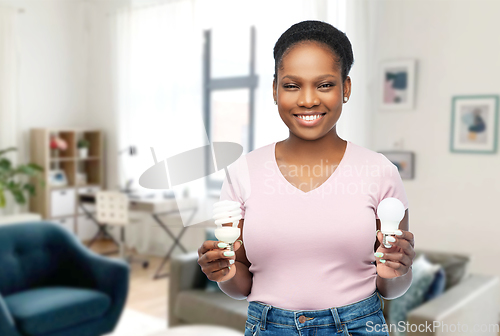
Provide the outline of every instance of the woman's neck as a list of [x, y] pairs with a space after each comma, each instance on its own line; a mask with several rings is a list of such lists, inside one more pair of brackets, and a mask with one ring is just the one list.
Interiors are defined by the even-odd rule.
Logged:
[[296, 162], [298, 161], [303, 162], [314, 162], [330, 158], [342, 157], [346, 149], [347, 142], [339, 137], [336, 132], [331, 132], [323, 137], [315, 140], [306, 140], [298, 137], [291, 133], [287, 139], [282, 142], [282, 153], [289, 161]]

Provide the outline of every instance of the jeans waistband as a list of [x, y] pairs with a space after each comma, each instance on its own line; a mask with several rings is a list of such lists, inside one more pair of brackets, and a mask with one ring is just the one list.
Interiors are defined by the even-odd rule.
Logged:
[[342, 331], [342, 324], [374, 313], [382, 309], [384, 305], [379, 293], [376, 290], [372, 295], [362, 300], [347, 305], [319, 310], [289, 310], [277, 307], [257, 301], [253, 301], [249, 302], [248, 311], [248, 315], [260, 321], [261, 329], [264, 330], [267, 322], [273, 322], [277, 321], [281, 324], [286, 320], [295, 321], [294, 326], [299, 320], [303, 325], [307, 325], [308, 321], [311, 321], [311, 325], [319, 318], [331, 317], [338, 331]]

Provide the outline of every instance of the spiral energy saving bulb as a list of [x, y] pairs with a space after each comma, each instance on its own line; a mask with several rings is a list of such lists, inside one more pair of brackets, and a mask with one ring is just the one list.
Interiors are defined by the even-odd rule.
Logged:
[[389, 235], [395, 235], [395, 232], [399, 229], [399, 225], [405, 214], [405, 209], [403, 203], [399, 200], [395, 198], [389, 197], [391, 198], [386, 198], [380, 202], [377, 208], [377, 214], [381, 222], [381, 231], [383, 234], [383, 245], [387, 248], [391, 247], [386, 240]]
[[[213, 217], [217, 226], [214, 232], [217, 239], [228, 244], [231, 251], [234, 251], [234, 243], [240, 235], [240, 228], [237, 227], [240, 219], [242, 218], [240, 204], [239, 202], [233, 201], [223, 200], [225, 201], [215, 202], [213, 212]], [[227, 223], [232, 223], [232, 226], [221, 226]]]

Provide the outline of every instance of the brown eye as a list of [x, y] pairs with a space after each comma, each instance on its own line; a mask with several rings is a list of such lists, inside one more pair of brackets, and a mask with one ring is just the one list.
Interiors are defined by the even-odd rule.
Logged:
[[320, 84], [320, 88], [329, 88], [334, 86], [334, 85], [330, 83], [326, 83], [321, 85]]
[[286, 84], [282, 86], [287, 89], [291, 89], [298, 88], [297, 86], [290, 84]]

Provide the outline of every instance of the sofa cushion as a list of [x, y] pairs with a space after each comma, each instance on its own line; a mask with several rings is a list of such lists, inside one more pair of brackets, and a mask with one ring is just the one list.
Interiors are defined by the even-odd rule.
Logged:
[[445, 291], [459, 283], [463, 279], [467, 273], [467, 268], [470, 258], [466, 256], [450, 253], [444, 252], [440, 252], [422, 251], [416, 252], [418, 258], [419, 254], [424, 254], [431, 263], [441, 265], [443, 268], [446, 276], [445, 287]]
[[248, 304], [247, 300], [236, 300], [223, 293], [218, 293], [208, 292], [202, 289], [188, 290], [180, 292], [177, 297], [174, 309], [174, 315], [188, 323], [207, 324], [212, 324], [230, 326], [236, 329], [244, 325], [247, 318], [247, 314]]
[[111, 301], [108, 295], [94, 290], [64, 287], [46, 287], [22, 291], [5, 297], [5, 301], [18, 327], [24, 334], [32, 336], [40, 335], [52, 332], [84, 322], [101, 317], [110, 307]]
[[441, 266], [438, 271], [436, 273], [434, 279], [429, 288], [429, 290], [425, 293], [424, 298], [424, 302], [431, 300], [437, 297], [443, 293], [445, 289], [446, 283], [446, 275], [444, 270]]
[[[422, 255], [425, 255], [430, 262], [434, 264], [439, 264], [442, 268], [442, 272], [445, 275], [444, 284], [444, 291], [456, 285], [464, 278], [467, 273], [467, 266], [470, 259], [466, 255], [455, 254], [447, 252], [439, 252], [422, 250], [415, 250], [416, 254], [415, 260]], [[439, 292], [439, 286], [442, 286], [443, 284], [435, 284], [442, 280], [436, 279], [442, 276], [439, 271], [437, 272], [433, 283], [426, 294], [429, 300], [433, 297], [433, 287], [436, 285]], [[387, 321], [390, 319], [390, 308], [393, 300], [384, 300], [385, 303], [383, 311], [385, 317]]]

